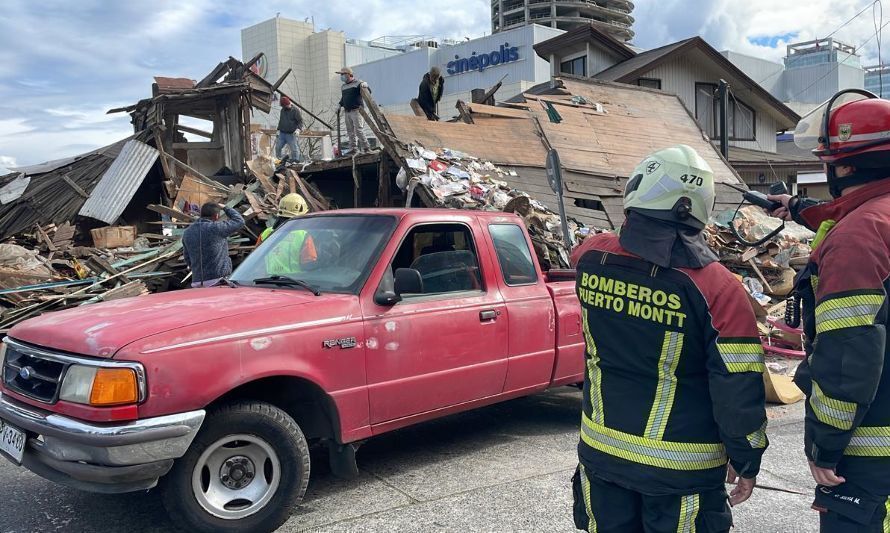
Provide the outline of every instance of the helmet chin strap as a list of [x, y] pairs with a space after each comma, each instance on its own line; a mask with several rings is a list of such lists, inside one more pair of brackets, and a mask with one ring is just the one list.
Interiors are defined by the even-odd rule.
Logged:
[[835, 165], [827, 165], [827, 175], [829, 190], [832, 197], [836, 199], [841, 197], [844, 190], [850, 187], [861, 185], [871, 182], [890, 177], [887, 169], [858, 169], [852, 174], [842, 177], [837, 177]]

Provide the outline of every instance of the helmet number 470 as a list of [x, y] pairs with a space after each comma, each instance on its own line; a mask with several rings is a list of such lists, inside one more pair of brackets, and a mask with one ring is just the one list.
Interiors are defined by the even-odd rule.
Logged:
[[683, 174], [679, 179], [684, 183], [689, 185], [698, 186], [703, 186], [703, 178], [699, 176], [688, 174]]

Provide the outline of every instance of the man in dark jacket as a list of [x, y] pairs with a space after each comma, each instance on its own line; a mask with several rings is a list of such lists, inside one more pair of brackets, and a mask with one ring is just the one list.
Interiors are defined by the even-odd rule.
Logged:
[[339, 106], [343, 108], [345, 115], [344, 119], [350, 144], [350, 148], [353, 154], [370, 151], [370, 146], [364, 132], [364, 122], [360, 110], [363, 106], [363, 101], [361, 90], [368, 87], [367, 83], [354, 77], [353, 71], [347, 66], [338, 71], [342, 84]]
[[301, 161], [301, 156], [296, 137], [303, 128], [304, 124], [301, 113], [288, 97], [282, 96], [280, 100], [281, 109], [279, 119], [278, 128], [278, 137], [276, 142], [275, 153], [278, 158], [282, 158], [282, 151], [285, 145], [289, 147], [290, 157], [291, 161]]
[[425, 74], [420, 84], [417, 100], [429, 120], [438, 121], [437, 106], [442, 97], [444, 90], [444, 79], [439, 68], [434, 66], [430, 69], [429, 73]]
[[795, 289], [796, 302], [801, 303], [807, 358], [796, 371], [795, 381], [807, 395], [805, 426], [805, 452], [816, 484], [814, 508], [821, 512], [821, 531], [827, 533], [869, 533], [890, 530], [890, 345], [887, 341], [888, 297], [890, 290], [890, 102], [860, 90], [847, 90], [837, 94], [823, 109], [805, 117], [795, 131], [812, 135], [796, 134], [795, 142], [804, 145], [808, 136], [817, 147], [812, 152], [825, 163], [829, 188], [834, 200], [825, 204], [786, 196], [774, 197], [785, 205], [774, 214], [795, 220], [817, 231], [809, 264], [797, 277]]
[[626, 187], [624, 205], [627, 218], [619, 236], [605, 233], [587, 238], [571, 255], [577, 270], [577, 292], [581, 305], [581, 326], [586, 345], [586, 371], [583, 394], [579, 466], [574, 478], [574, 520], [577, 528], [600, 533], [684, 532], [727, 533], [733, 525], [723, 481], [739, 482], [728, 498], [732, 506], [744, 502], [752, 493], [764, 451], [767, 447], [763, 355], [755, 317], [744, 289], [707, 246], [702, 233], [715, 202], [714, 176], [709, 166], [691, 147], [681, 145], [659, 151], [646, 158], [634, 171]]
[[[186, 229], [182, 237], [185, 262], [192, 272], [192, 287], [210, 287], [232, 273], [232, 264], [228, 248], [228, 237], [242, 228], [246, 222], [238, 211], [225, 205], [208, 202], [201, 207], [201, 217]], [[224, 211], [229, 220], [220, 221], [220, 214]]]

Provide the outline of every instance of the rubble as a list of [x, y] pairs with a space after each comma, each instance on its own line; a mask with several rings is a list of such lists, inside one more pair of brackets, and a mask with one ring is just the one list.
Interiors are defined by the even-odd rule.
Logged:
[[516, 214], [523, 218], [531, 236], [538, 258], [544, 270], [555, 268], [570, 268], [569, 258], [572, 245], [596, 229], [584, 227], [579, 221], [568, 219], [569, 234], [575, 236], [576, 242], [565, 244], [559, 215], [524, 191], [511, 187], [507, 180], [518, 175], [515, 171], [502, 169], [488, 161], [484, 161], [463, 152], [446, 148], [437, 153], [415, 143], [409, 146], [410, 155], [406, 160], [409, 167], [416, 174], [410, 179], [403, 179], [399, 187], [407, 189], [409, 197], [413, 195], [415, 188], [419, 186], [426, 189], [435, 206], [448, 208], [507, 212]]

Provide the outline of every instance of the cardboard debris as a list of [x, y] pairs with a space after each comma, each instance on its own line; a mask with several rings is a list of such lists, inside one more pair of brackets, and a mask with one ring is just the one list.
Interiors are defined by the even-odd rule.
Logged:
[[762, 374], [766, 392], [766, 400], [771, 403], [792, 404], [801, 401], [805, 395], [794, 383], [791, 377], [783, 375], [774, 374], [767, 370]]

